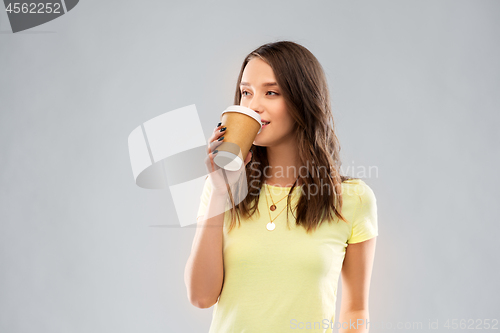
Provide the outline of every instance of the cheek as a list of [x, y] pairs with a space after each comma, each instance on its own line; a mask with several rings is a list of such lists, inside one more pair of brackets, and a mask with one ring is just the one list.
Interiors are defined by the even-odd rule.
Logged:
[[283, 105], [275, 115], [275, 119], [276, 117], [280, 124], [280, 126], [287, 128], [293, 123], [293, 120], [291, 116], [286, 109], [287, 108]]
[[288, 114], [284, 114], [280, 119], [280, 123], [283, 131], [288, 132], [292, 130], [293, 128], [293, 124], [294, 124], [293, 120]]

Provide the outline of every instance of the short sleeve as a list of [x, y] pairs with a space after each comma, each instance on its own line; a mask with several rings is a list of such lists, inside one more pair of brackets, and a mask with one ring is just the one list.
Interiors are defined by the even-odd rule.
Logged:
[[207, 210], [208, 202], [210, 197], [211, 189], [211, 185], [207, 175], [202, 193], [200, 197], [200, 202], [198, 211], [197, 215], [197, 219], [205, 214], [206, 208]]
[[354, 216], [352, 224], [352, 230], [351, 235], [347, 242], [349, 244], [362, 242], [379, 235], [378, 234], [377, 204], [375, 195], [373, 191], [364, 181], [360, 180], [358, 185], [356, 185], [355, 192], [355, 200], [356, 200]]

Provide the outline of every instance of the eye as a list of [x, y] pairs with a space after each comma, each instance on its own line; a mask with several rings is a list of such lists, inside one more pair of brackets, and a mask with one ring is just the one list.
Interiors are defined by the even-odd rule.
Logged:
[[[247, 96], [246, 92], [247, 93], [249, 93], [248, 91], [244, 90], [241, 92], [242, 96]], [[278, 95], [278, 93], [273, 91], [269, 91], [266, 93], [271, 93], [275, 95]]]

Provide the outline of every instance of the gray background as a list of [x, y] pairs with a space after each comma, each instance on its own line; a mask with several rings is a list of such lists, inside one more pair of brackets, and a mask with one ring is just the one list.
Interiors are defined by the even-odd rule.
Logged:
[[[395, 332], [397, 323], [422, 322], [424, 333], [429, 321], [438, 321], [441, 332], [447, 319], [472, 319], [476, 325], [485, 319], [500, 319], [498, 256], [499, 211], [498, 194], [500, 71], [500, 1], [277, 1], [226, 2], [108, 1], [86, 0], [62, 17], [23, 33], [11, 34], [5, 11], [0, 16], [0, 332], [207, 332], [213, 309], [196, 309], [188, 301], [182, 275], [196, 229], [179, 227], [169, 190], [145, 190], [134, 185], [126, 139], [133, 129], [153, 117], [190, 104], [196, 104], [207, 138], [218, 121], [218, 114], [232, 102], [238, 72], [245, 55], [263, 43], [285, 39], [303, 44], [317, 56], [328, 76], [337, 131], [341, 144], [344, 171], [350, 167], [372, 187], [378, 199], [379, 233], [370, 299], [371, 322], [389, 324]], [[379, 172], [364, 175], [357, 172], [372, 166]], [[198, 193], [193, 200], [193, 209], [198, 209]], [[371, 332], [384, 332], [388, 330], [372, 328]]]

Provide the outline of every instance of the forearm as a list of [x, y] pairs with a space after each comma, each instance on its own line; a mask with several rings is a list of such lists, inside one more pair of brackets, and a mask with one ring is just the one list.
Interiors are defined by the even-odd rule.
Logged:
[[[227, 195], [227, 193], [212, 192], [206, 208], [205, 216], [198, 221], [190, 256], [186, 264], [184, 276], [190, 302], [196, 306], [203, 308], [212, 306], [215, 302], [221, 291], [223, 282], [223, 233], [224, 211]], [[205, 217], [216, 215], [210, 218]]]
[[365, 310], [341, 311], [343, 310], [341, 309], [339, 320], [340, 327], [339, 329], [339, 333], [348, 333], [352, 332], [361, 333], [369, 333], [369, 312], [367, 309]]

